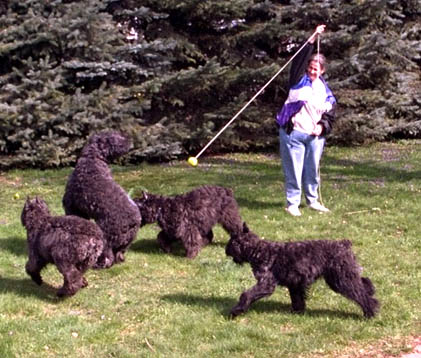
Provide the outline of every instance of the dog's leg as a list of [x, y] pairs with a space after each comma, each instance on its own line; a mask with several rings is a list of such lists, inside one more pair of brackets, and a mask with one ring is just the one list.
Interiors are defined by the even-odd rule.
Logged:
[[232, 307], [230, 314], [233, 318], [247, 311], [252, 303], [264, 297], [271, 295], [274, 291], [276, 287], [276, 281], [272, 275], [269, 277], [265, 277], [259, 280], [257, 284], [248, 290], [243, 292], [240, 297], [239, 301], [236, 306]]
[[62, 273], [64, 280], [63, 286], [58, 290], [57, 295], [59, 297], [67, 296], [71, 296], [75, 294], [79, 289], [87, 285], [87, 281], [83, 277], [82, 273], [78, 270], [72, 265], [67, 264], [65, 265], [61, 265], [57, 266], [58, 270]]
[[293, 312], [301, 313], [305, 311], [306, 305], [305, 298], [306, 300], [306, 291], [305, 287], [299, 286], [288, 286], [288, 288], [290, 295], [292, 307]]
[[125, 250], [117, 250], [119, 251], [115, 252], [114, 256], [115, 258], [114, 262], [117, 263], [121, 263], [125, 261]]
[[43, 260], [38, 260], [30, 254], [30, 256], [25, 268], [27, 273], [36, 284], [41, 285], [43, 281], [42, 280], [40, 273], [42, 269], [46, 266], [46, 262]]
[[125, 261], [125, 254], [127, 246], [128, 245], [121, 245], [123, 246], [113, 247], [112, 251], [114, 258], [114, 263], [116, 264], [121, 263]]
[[81, 288], [84, 288], [88, 286], [88, 282], [85, 277], [82, 277], [82, 283]]
[[97, 261], [92, 268], [97, 269], [102, 269], [111, 267], [113, 265], [115, 258], [114, 259], [114, 254], [110, 247], [105, 242], [103, 251]]
[[361, 279], [364, 286], [368, 295], [373, 296], [375, 293], [375, 288], [370, 279], [366, 277], [362, 277]]
[[191, 259], [195, 258], [198, 254], [200, 250], [201, 246], [196, 244], [195, 244], [192, 246], [186, 247], [186, 257], [190, 259]]
[[184, 231], [184, 235], [182, 238], [182, 242], [184, 247], [186, 251], [186, 257], [191, 259], [195, 258], [198, 254], [202, 246], [202, 241], [203, 239], [199, 231], [196, 227], [192, 226], [187, 228], [189, 229]]
[[169, 236], [166, 232], [162, 231], [158, 234], [157, 239], [158, 243], [161, 249], [166, 253], [170, 253], [171, 251], [171, 246], [174, 241], [176, 241], [175, 239]]
[[364, 313], [365, 317], [366, 317], [370, 318], [375, 316], [379, 309], [380, 305], [377, 299], [373, 297], [375, 293], [375, 288], [370, 279], [366, 277], [362, 277], [361, 280], [367, 295], [365, 299], [365, 304], [363, 308], [362, 306]]
[[117, 244], [119, 245], [113, 247], [114, 257], [114, 262], [117, 263], [121, 263], [125, 261], [125, 254], [127, 250], [133, 241], [136, 237], [138, 229], [138, 225], [131, 225], [129, 230], [125, 232], [120, 234], [118, 240], [114, 241], [114, 245]]
[[210, 230], [206, 235], [206, 237], [204, 237], [204, 245], [206, 245], [210, 244], [213, 240], [214, 235], [212, 230]]
[[361, 277], [361, 295], [360, 293], [362, 305], [360, 305], [364, 313], [364, 317], [371, 318], [375, 316], [379, 309], [380, 305], [377, 299], [373, 297], [375, 293], [375, 289], [370, 279], [366, 277]]
[[346, 273], [342, 271], [334, 274], [325, 275], [325, 280], [332, 290], [357, 303], [363, 311], [365, 317], [370, 318], [374, 317], [379, 307], [379, 302], [372, 295], [374, 292], [374, 286], [369, 284], [366, 278], [362, 279], [359, 275], [359, 273], [348, 269]]

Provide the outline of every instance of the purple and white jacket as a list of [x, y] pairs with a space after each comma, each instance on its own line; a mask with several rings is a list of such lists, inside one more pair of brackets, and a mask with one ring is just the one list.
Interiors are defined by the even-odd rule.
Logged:
[[[311, 125], [321, 124], [322, 128], [322, 135], [330, 133], [335, 114], [336, 100], [332, 92], [323, 77], [319, 77], [318, 83], [313, 83], [306, 72], [308, 62], [313, 50], [313, 44], [307, 44], [302, 51], [301, 56], [297, 55], [292, 63], [290, 73], [290, 88], [287, 99], [282, 107], [278, 112], [276, 116], [276, 121], [278, 125], [284, 128], [289, 134], [294, 127], [294, 122], [296, 122], [295, 127], [302, 127], [302, 131], [307, 132], [311, 135]], [[302, 121], [303, 125], [300, 124], [300, 118], [309, 117], [309, 121]], [[314, 88], [317, 87], [317, 92]]]

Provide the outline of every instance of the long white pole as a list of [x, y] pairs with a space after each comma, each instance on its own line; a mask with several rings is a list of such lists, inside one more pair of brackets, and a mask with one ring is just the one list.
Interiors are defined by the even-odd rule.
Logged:
[[316, 30], [308, 39], [299, 49], [288, 61], [258, 92], [240, 109], [222, 129], [212, 138], [194, 158], [198, 159], [203, 153], [219, 136], [244, 110], [248, 107], [251, 102], [253, 102], [256, 97], [278, 76], [286, 67], [298, 54], [307, 44], [313, 37], [317, 32]]

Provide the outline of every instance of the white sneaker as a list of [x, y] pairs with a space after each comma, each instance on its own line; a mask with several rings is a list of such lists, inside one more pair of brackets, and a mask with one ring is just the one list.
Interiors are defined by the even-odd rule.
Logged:
[[309, 207], [314, 210], [321, 212], [330, 212], [330, 210], [323, 205], [317, 201], [313, 202], [314, 203], [309, 204]]
[[298, 207], [299, 206], [291, 205], [284, 209], [291, 215], [294, 216], [301, 216], [301, 213]]

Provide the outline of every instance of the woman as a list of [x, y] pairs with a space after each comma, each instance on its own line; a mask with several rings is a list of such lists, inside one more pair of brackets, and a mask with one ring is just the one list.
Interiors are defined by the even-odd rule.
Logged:
[[325, 142], [325, 135], [331, 131], [336, 101], [331, 91], [322, 76], [325, 71], [325, 56], [318, 54], [312, 55], [316, 36], [324, 32], [326, 25], [319, 25], [313, 35], [305, 46], [292, 62], [290, 71], [289, 88], [288, 98], [276, 118], [279, 125], [280, 149], [285, 179], [285, 187], [287, 203], [286, 211], [293, 216], [301, 216], [299, 208], [301, 200], [301, 194], [303, 189], [308, 206], [313, 209], [322, 212], [330, 211], [318, 201], [318, 192], [319, 180], [318, 169]]

